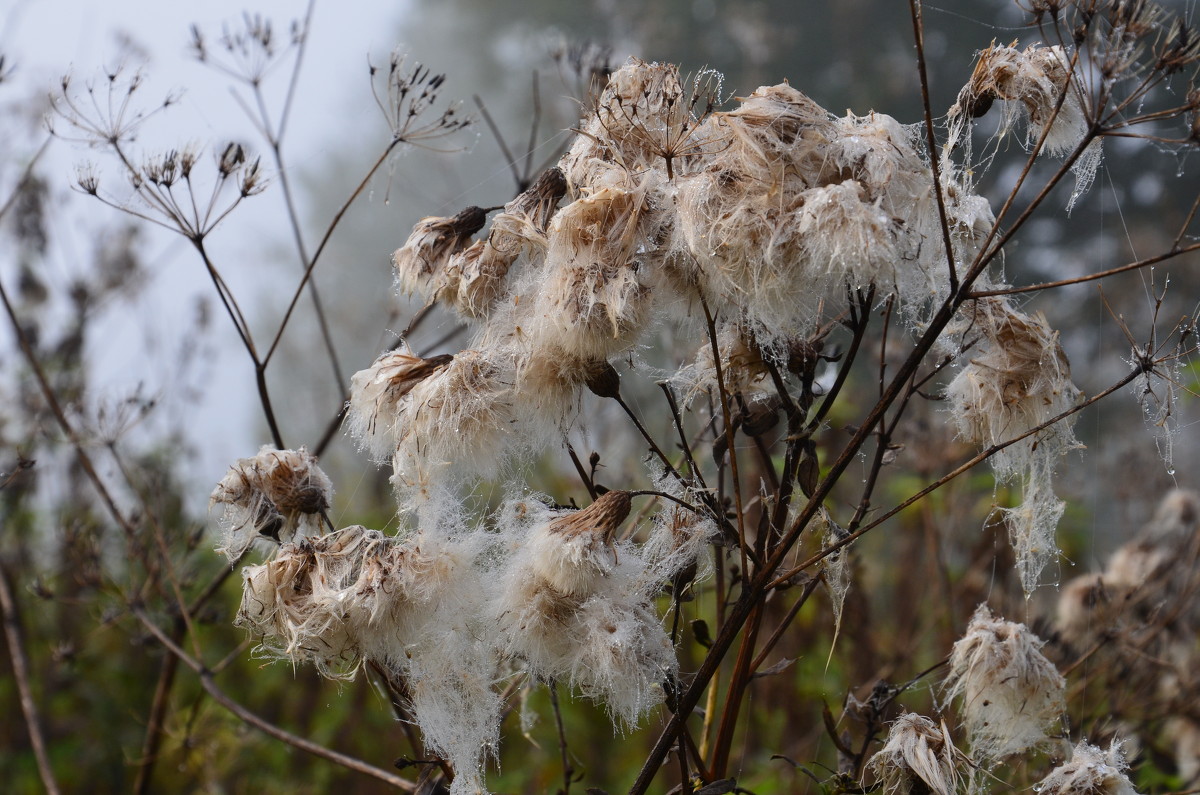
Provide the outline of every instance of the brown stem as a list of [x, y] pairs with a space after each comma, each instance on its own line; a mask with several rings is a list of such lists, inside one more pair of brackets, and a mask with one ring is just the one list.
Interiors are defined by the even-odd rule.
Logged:
[[7, 572], [0, 564], [0, 608], [3, 612], [5, 637], [21, 707], [41, 781], [49, 795], [56, 795], [60, 792], [51, 766], [36, 704], [30, 683], [29, 668], [17, 607]]
[[921, 0], [909, 0], [917, 58], [917, 63], [923, 106], [923, 111], [930, 166], [948, 270], [950, 292], [958, 291], [958, 278], [944, 198], [942, 193], [937, 143], [931, 106], [923, 38], [924, 33], [921, 9]]
[[[146, 731], [140, 757], [137, 763], [137, 771], [133, 788], [134, 795], [143, 795], [148, 792], [163, 735], [169, 696], [178, 668], [178, 658], [173, 654], [165, 653], [160, 666], [160, 671], [147, 720]], [[177, 622], [174, 632], [175, 638], [179, 636], [181, 625]]]
[[716, 739], [713, 745], [713, 760], [709, 771], [712, 779], [720, 779], [725, 777], [741, 704], [753, 672], [751, 664], [754, 657], [754, 649], [763, 615], [762, 602], [757, 602], [748, 619], [749, 626], [742, 636], [742, 641], [730, 680], [728, 690]]
[[1180, 248], [1176, 242], [1176, 246], [1167, 252], [1103, 271], [1074, 278], [1025, 286], [981, 291], [972, 291], [968, 296], [972, 298], [979, 298], [1017, 294], [1038, 291], [1103, 279], [1121, 273], [1136, 270], [1175, 258], [1180, 255], [1200, 250], [1200, 243], [1196, 243]]
[[728, 393], [725, 384], [715, 320], [702, 294], [700, 302], [705, 315], [709, 340], [712, 351], [719, 402], [721, 407], [737, 517], [737, 530], [741, 563], [742, 576], [744, 580], [749, 577], [747, 562], [750, 546], [746, 535], [744, 514], [735, 441], [735, 430], [733, 425]]
[[574, 771], [570, 758], [561, 711], [558, 699], [556, 683], [552, 682], [548, 686], [552, 708], [554, 713], [563, 774], [563, 782], [562, 795], [568, 795], [573, 781]]
[[806, 583], [799, 597], [782, 620], [763, 645], [758, 655], [751, 664], [751, 670], [756, 671], [764, 662], [787, 628], [795, 618], [822, 580], [823, 575], [812, 578]]
[[205, 691], [218, 703], [244, 722], [268, 735], [313, 755], [376, 779], [406, 792], [413, 792], [417, 789], [415, 784], [394, 774], [291, 733], [260, 717], [226, 694], [213, 680], [212, 673], [200, 662], [189, 655], [138, 607], [132, 606], [131, 611], [168, 651], [196, 673]]

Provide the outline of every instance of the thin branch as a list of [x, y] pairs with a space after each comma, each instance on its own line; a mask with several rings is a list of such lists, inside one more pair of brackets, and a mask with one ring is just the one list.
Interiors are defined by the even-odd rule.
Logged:
[[574, 768], [571, 762], [566, 737], [565, 730], [557, 693], [557, 687], [555, 682], [551, 682], [548, 686], [552, 708], [554, 713], [563, 774], [563, 787], [561, 791], [562, 795], [569, 795], [574, 775]]
[[30, 683], [28, 659], [26, 655], [17, 607], [7, 571], [0, 564], [0, 607], [3, 611], [5, 637], [21, 707], [40, 777], [48, 795], [57, 795], [60, 791], [51, 766], [36, 704]]
[[23, 190], [32, 178], [35, 169], [42, 156], [48, 148], [52, 140], [52, 136], [48, 136], [43, 142], [30, 159], [17, 182], [10, 196], [0, 208], [0, 221], [9, 212], [19, 198]]
[[303, 276], [294, 292], [269, 349], [263, 361], [264, 366], [270, 362], [280, 342], [297, 304], [305, 289], [319, 260], [333, 233], [352, 204], [356, 201], [380, 167], [384, 164], [394, 148], [404, 142], [403, 139], [396, 138], [389, 143], [356, 187], [335, 214], [310, 260]]
[[406, 792], [416, 792], [415, 784], [392, 773], [289, 732], [255, 714], [230, 697], [214, 682], [212, 672], [200, 662], [190, 656], [137, 606], [132, 606], [131, 611], [168, 651], [196, 673], [205, 691], [218, 703], [244, 722], [268, 735], [313, 755], [376, 779]]
[[135, 528], [127, 517], [119, 510], [114, 499], [98, 473], [73, 426], [68, 419], [35, 353], [24, 329], [18, 318], [2, 281], [0, 281], [0, 298], [23, 355], [34, 375], [40, 390], [59, 426], [70, 442], [80, 466], [96, 489], [108, 513], [131, 540], [136, 536]]
[[519, 192], [523, 190], [523, 178], [517, 166], [517, 160], [512, 153], [498, 127], [479, 95], [473, 95], [473, 99], [493, 136], [497, 142], [511, 171]]
[[708, 307], [707, 302], [701, 293], [700, 302], [705, 315], [709, 341], [712, 351], [719, 400], [722, 412], [728, 457], [729, 458], [737, 519], [737, 530], [743, 578], [748, 578], [747, 561], [749, 543], [746, 537], [744, 509], [742, 499], [735, 440], [735, 433], [729, 401], [729, 394], [726, 389], [721, 361], [721, 354], [714, 317]]
[[963, 474], [1002, 450], [1039, 432], [1090, 406], [1131, 383], [1143, 373], [1140, 369], [1135, 369], [1120, 380], [1100, 393], [1026, 431], [1010, 440], [990, 446], [961, 465], [902, 502], [873, 521], [822, 550], [805, 561], [776, 578], [768, 587], [776, 587], [794, 575], [808, 568], [837, 551], [952, 480]]
[[958, 288], [958, 277], [943, 193], [942, 195], [938, 150], [931, 105], [924, 47], [924, 33], [921, 6], [921, 0], [909, 0], [910, 13], [917, 56], [917, 63], [923, 106], [924, 123], [929, 154], [929, 162], [940, 223], [943, 244], [946, 256], [950, 291], [955, 293]]
[[1178, 256], [1200, 250], [1200, 242], [1180, 248], [1177, 243], [1170, 251], [1100, 272], [1074, 278], [1025, 286], [971, 292], [968, 297], [975, 298], [1009, 295], [1038, 291], [1103, 279], [1114, 275], [1139, 269], [1172, 259]]
[[[169, 704], [169, 696], [178, 668], [178, 659], [175, 655], [168, 653], [163, 655], [159, 674], [146, 723], [146, 731], [140, 756], [137, 762], [137, 771], [133, 788], [134, 795], [143, 795], [150, 791], [150, 784], [164, 733], [166, 715]], [[176, 622], [175, 635], [177, 638], [181, 630], [181, 622]]]

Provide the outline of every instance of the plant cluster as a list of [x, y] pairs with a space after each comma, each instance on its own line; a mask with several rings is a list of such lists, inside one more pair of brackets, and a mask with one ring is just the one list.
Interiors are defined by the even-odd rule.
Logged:
[[[85, 555], [90, 587], [107, 590], [113, 616], [163, 653], [133, 789], [148, 791], [172, 715], [198, 714], [172, 705], [180, 666], [196, 673], [195, 695], [284, 743], [403, 791], [465, 795], [509, 786], [492, 769], [523, 734], [539, 752], [532, 717], [548, 696], [565, 795], [582, 780], [577, 726], [559, 691], [598, 705], [639, 767], [628, 772], [635, 795], [670, 777], [676, 792], [723, 793], [804, 781], [831, 793], [971, 793], [1032, 785], [1040, 792], [1126, 794], [1141, 784], [1187, 788], [1200, 776], [1200, 683], [1195, 680], [1200, 496], [1179, 490], [1095, 572], [1069, 581], [1049, 609], [1045, 587], [1064, 555], [1061, 469], [1080, 447], [1075, 417], [1104, 398], [1132, 390], [1169, 458], [1195, 346], [1195, 317], [1156, 329], [1167, 294], [1155, 286], [1149, 340], [1138, 341], [1118, 316], [1131, 350], [1125, 374], [1084, 394], [1049, 316], [1024, 298], [1196, 256], [1197, 193], [1159, 254], [1068, 278], [1014, 286], [1004, 259], [1034, 220], [1061, 207], [1079, 214], [1111, 139], [1182, 153], [1200, 146], [1200, 41], [1188, 25], [1144, 0], [1034, 0], [1023, 5], [1041, 42], [986, 46], [946, 114], [931, 109], [921, 3], [910, 2], [925, 118], [911, 126], [881, 112], [833, 114], [787, 81], [730, 97], [719, 73], [630, 58], [614, 69], [598, 47], [559, 56], [577, 75], [580, 110], [572, 135], [540, 173], [532, 165], [538, 118], [509, 202], [420, 219], [390, 258], [396, 291], [419, 308], [400, 337], [363, 370], [344, 372], [314, 273], [345, 214], [400, 148], [440, 148], [474, 121], [441, 98], [447, 78], [397, 53], [369, 74], [385, 126], [373, 165], [314, 240], [298, 214], [282, 146], [309, 23], [297, 23], [283, 40], [258, 16], [212, 40], [193, 28], [193, 55], [231, 80], [265, 147], [259, 157], [244, 142], [139, 155], [135, 133], [174, 98], [142, 111], [143, 79], [115, 70], [93, 85], [64, 79], [52, 102], [53, 134], [98, 148], [124, 176], [117, 189], [92, 165], [79, 172], [83, 195], [179, 235], [193, 248], [250, 363], [270, 443], [234, 463], [209, 497], [221, 527], [216, 556], [193, 556], [199, 533], [180, 543], [169, 532], [182, 518], [161, 508], [114, 432], [92, 444], [81, 391], [46, 365], [54, 356], [23, 317], [36, 309], [39, 282], [23, 267], [21, 301], [0, 295], [33, 382], [30, 418], [56, 425], [98, 501], [86, 509], [118, 527], [127, 552], [119, 566]], [[415, 781], [288, 730], [250, 707], [257, 670], [247, 693], [217, 680], [252, 654], [312, 669], [350, 691], [364, 678], [387, 703], [412, 752], [394, 765], [419, 769]], [[226, 280], [209, 240], [244, 203], [272, 189], [283, 196], [300, 269], [276, 324], [264, 334]], [[268, 373], [306, 293], [340, 395], [323, 436], [289, 448]], [[386, 474], [391, 499], [382, 516], [342, 522], [349, 501], [317, 463], [341, 429]], [[21, 707], [43, 785], [58, 789], [27, 664], [7, 561], [0, 560], [0, 599]], [[271, 114], [263, 87], [290, 62], [293, 71], [282, 112]], [[215, 651], [211, 624], [244, 630], [247, 640]], [[424, 346], [420, 326], [431, 314], [456, 331]], [[118, 481], [95, 463], [101, 453], [117, 464]], [[32, 165], [13, 196], [29, 195]], [[61, 345], [78, 354], [83, 331]]]

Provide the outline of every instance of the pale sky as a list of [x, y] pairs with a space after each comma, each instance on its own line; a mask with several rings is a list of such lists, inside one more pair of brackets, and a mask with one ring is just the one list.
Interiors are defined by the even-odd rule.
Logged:
[[[78, 82], [86, 81], [117, 65], [122, 39], [129, 39], [147, 76], [142, 99], [151, 104], [170, 92], [182, 92], [181, 103], [146, 127], [136, 144], [149, 151], [164, 150], [192, 142], [208, 150], [231, 138], [263, 148], [230, 94], [231, 82], [193, 60], [188, 47], [193, 22], [214, 42], [225, 23], [237, 28], [246, 9], [270, 19], [279, 38], [287, 39], [291, 20], [304, 16], [308, 4], [295, 0], [225, 0], [189, 3], [142, 0], [0, 0], [0, 52], [14, 71], [5, 86], [5, 100], [45, 96], [68, 70]], [[357, 122], [383, 130], [367, 80], [367, 59], [384, 64], [391, 50], [405, 43], [393, 40], [407, 2], [333, 2], [317, 0], [298, 95], [290, 122], [285, 154], [296, 167], [333, 151], [338, 129]], [[136, 307], [136, 316], [111, 312], [89, 338], [88, 360], [93, 362], [95, 395], [116, 401], [144, 382], [151, 393], [173, 367], [180, 333], [193, 314], [197, 295], [215, 296], [195, 254], [178, 235], [151, 232], [143, 248], [152, 277]], [[214, 483], [234, 458], [255, 454], [262, 437], [252, 372], [225, 315], [214, 316], [216, 355], [206, 366], [203, 384], [212, 394], [186, 416], [163, 421], [183, 421], [201, 441], [196, 481]], [[120, 222], [119, 214], [69, 190], [78, 163], [92, 158], [101, 162], [101, 185], [106, 175], [103, 155], [56, 141], [44, 162], [48, 178], [67, 203], [52, 234], [54, 248], [47, 266], [50, 283], [62, 283], [87, 262], [95, 227]], [[250, 260], [288, 231], [278, 223], [276, 196], [271, 192], [259, 201], [263, 212], [270, 211], [270, 234], [254, 228], [255, 209], [251, 201], [228, 221], [248, 226], [220, 230], [213, 243], [237, 248], [234, 254]], [[252, 312], [264, 288], [254, 280], [263, 271], [244, 266], [226, 253], [225, 261], [239, 265], [225, 275]], [[266, 86], [267, 96], [281, 97], [288, 75], [285, 65]], [[106, 168], [113, 185], [120, 181], [116, 168]], [[164, 405], [176, 396], [160, 392]]]

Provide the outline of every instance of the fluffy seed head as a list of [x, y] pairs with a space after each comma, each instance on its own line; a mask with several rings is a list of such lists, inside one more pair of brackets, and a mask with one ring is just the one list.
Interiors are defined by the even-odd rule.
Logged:
[[450, 355], [440, 355], [425, 359], [399, 350], [382, 354], [368, 369], [357, 372], [352, 378], [347, 417], [348, 429], [352, 436], [379, 461], [387, 460], [395, 450], [400, 429], [395, 424], [402, 413], [401, 403], [418, 384], [450, 365], [454, 357]]
[[[957, 102], [950, 112], [951, 121], [963, 124], [970, 118], [982, 116], [997, 99], [1005, 102], [1000, 134], [1004, 135], [1013, 128], [1018, 118], [1024, 118], [1029, 126], [1023, 142], [1028, 150], [1044, 135], [1043, 150], [1051, 155], [1062, 156], [1072, 152], [1088, 135], [1090, 112], [1086, 98], [1086, 88], [1079, 78], [1079, 67], [1063, 47], [1034, 44], [1021, 51], [1014, 44], [1008, 46], [993, 45], [980, 52], [972, 78], [960, 92]], [[1101, 150], [1098, 138], [1091, 143], [1073, 167], [1077, 182], [1070, 204], [1090, 185], [1100, 161]]]
[[929, 719], [915, 713], [904, 713], [892, 724], [886, 743], [870, 760], [869, 767], [886, 795], [905, 795], [926, 790], [936, 795], [954, 795], [959, 789], [961, 765], [966, 761], [954, 746], [948, 730], [944, 722], [939, 726]]
[[653, 596], [661, 587], [661, 580], [653, 590], [646, 587], [651, 567], [631, 544], [616, 545], [612, 538], [631, 507], [627, 492], [607, 492], [586, 509], [563, 514], [541, 506], [519, 503], [521, 518], [514, 530], [524, 535], [502, 578], [501, 593], [493, 604], [505, 654], [521, 661], [535, 677], [565, 681], [584, 695], [605, 704], [613, 716], [632, 726], [640, 715], [663, 698], [661, 682], [676, 670], [675, 653], [653, 606]]
[[[946, 391], [953, 418], [963, 439], [986, 447], [1009, 440], [1072, 408], [1081, 395], [1070, 379], [1070, 366], [1057, 334], [1040, 314], [1032, 316], [1019, 312], [1005, 299], [979, 301], [970, 317], [972, 331], [968, 333], [979, 341], [970, 351], [970, 361], [951, 382]], [[1025, 461], [1035, 449], [1050, 461], [1077, 444], [1071, 431], [1072, 419], [1068, 418], [1001, 452], [993, 458], [993, 466], [1003, 478], [1025, 469]]]
[[399, 288], [403, 294], [424, 293], [431, 287], [433, 276], [444, 268], [450, 256], [467, 246], [472, 235], [486, 224], [486, 213], [482, 208], [471, 206], [451, 217], [426, 217], [416, 224], [404, 246], [394, 252], [392, 259]]
[[648, 322], [649, 291], [642, 278], [636, 255], [638, 244], [644, 240], [643, 227], [650, 219], [646, 185], [623, 188], [604, 188], [561, 209], [552, 220], [545, 266], [529, 329], [537, 347], [556, 348], [573, 357], [585, 359], [605, 359], [629, 349]]
[[598, 578], [605, 576], [615, 563], [613, 540], [617, 528], [629, 513], [631, 504], [629, 494], [623, 491], [610, 491], [601, 496], [587, 508], [557, 518], [547, 523], [541, 531], [535, 531], [530, 543], [536, 547], [541, 554], [535, 558], [534, 568], [551, 586], [561, 593], [578, 598], [587, 596], [593, 589]]
[[465, 350], [455, 354], [451, 362], [416, 384], [397, 405], [394, 421], [396, 447], [393, 462], [395, 473], [393, 482], [399, 490], [414, 485], [425, 485], [432, 472], [450, 467], [463, 471], [489, 471], [502, 453], [511, 414], [508, 396], [510, 387], [505, 374], [512, 375], [502, 358], [481, 350]]
[[1124, 772], [1127, 768], [1123, 756], [1120, 743], [1115, 741], [1107, 752], [1082, 740], [1074, 749], [1071, 759], [1051, 771], [1034, 789], [1044, 795], [1136, 795], [1136, 791]]
[[468, 318], [486, 317], [491, 308], [504, 293], [508, 272], [523, 254], [539, 264], [547, 246], [546, 230], [553, 213], [566, 190], [566, 183], [561, 169], [554, 167], [543, 172], [531, 187], [508, 203], [502, 212], [495, 216], [486, 239], [475, 243], [451, 257], [445, 269], [437, 278], [436, 298], [450, 305], [461, 315]]
[[316, 458], [303, 447], [297, 450], [278, 450], [265, 445], [255, 457], [236, 460], [210, 496], [210, 507], [219, 503], [224, 509], [221, 520], [224, 531], [223, 543], [218, 549], [232, 560], [241, 555], [257, 537], [268, 537], [277, 541], [289, 539], [298, 533], [319, 532], [322, 512], [329, 508], [333, 492], [331, 482], [316, 464]]
[[963, 637], [953, 646], [949, 674], [944, 685], [950, 698], [962, 697], [962, 712], [969, 737], [973, 756], [978, 760], [998, 760], [1040, 746], [1048, 740], [1048, 732], [1065, 710], [1065, 680], [1055, 667], [1040, 651], [1043, 643], [1024, 626], [994, 617], [984, 604], [974, 614]]

